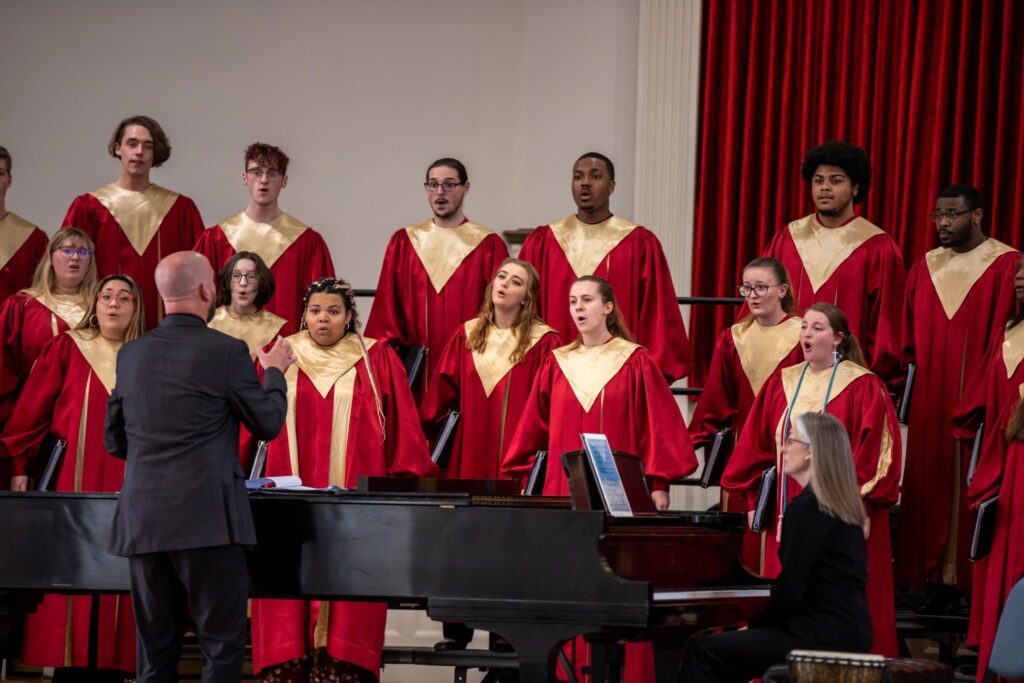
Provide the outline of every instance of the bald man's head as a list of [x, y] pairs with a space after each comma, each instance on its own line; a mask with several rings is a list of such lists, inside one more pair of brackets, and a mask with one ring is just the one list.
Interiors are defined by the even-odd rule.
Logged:
[[195, 315], [207, 321], [211, 319], [216, 306], [216, 288], [213, 270], [205, 256], [191, 251], [183, 251], [171, 254], [160, 261], [155, 272], [155, 280], [158, 291], [164, 303], [164, 307], [167, 314], [179, 313]]
[[158, 291], [165, 303], [184, 301], [198, 296], [199, 285], [210, 283], [213, 278], [213, 270], [206, 257], [196, 252], [188, 251], [182, 251], [171, 254], [160, 261], [155, 272], [155, 280]]

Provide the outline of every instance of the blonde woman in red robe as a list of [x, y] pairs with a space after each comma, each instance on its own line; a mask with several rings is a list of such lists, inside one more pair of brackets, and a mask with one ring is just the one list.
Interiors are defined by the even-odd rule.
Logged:
[[[82, 231], [71, 229], [57, 232], [50, 240], [46, 255], [37, 265], [31, 287], [9, 297], [0, 308], [0, 430], [5, 425], [13, 410], [18, 396], [37, 357], [52, 339], [78, 324], [83, 318], [97, 279], [93, 241]], [[6, 488], [10, 479], [9, 462], [0, 457], [0, 488]]]
[[452, 410], [461, 412], [446, 476], [454, 478], [500, 479], [501, 457], [514, 433], [538, 369], [547, 353], [562, 344], [561, 336], [537, 317], [536, 308], [539, 280], [535, 270], [529, 263], [508, 257], [501, 263], [495, 276], [485, 291], [484, 303], [478, 316], [458, 329], [436, 362], [436, 370], [420, 409], [421, 417], [427, 433], [435, 432]]
[[[548, 495], [569, 495], [568, 483], [561, 462], [561, 454], [581, 449], [580, 433], [605, 433], [613, 449], [641, 457], [655, 506], [662, 511], [669, 507], [669, 484], [694, 472], [698, 465], [681, 412], [657, 363], [645, 348], [634, 343], [617, 307], [613, 290], [607, 281], [594, 276], [578, 277], [569, 290], [569, 308], [580, 338], [548, 354], [539, 370], [518, 427], [501, 465], [505, 475], [522, 478], [529, 473], [536, 450], [548, 450], [543, 494]], [[653, 663], [648, 645], [627, 647], [627, 681], [648, 680], [653, 674]], [[575, 665], [580, 677], [589, 659], [589, 649], [579, 645]]]
[[[26, 473], [32, 460], [49, 454], [40, 452], [40, 446], [50, 433], [68, 443], [54, 479], [53, 490], [71, 492], [107, 492], [120, 490], [124, 474], [124, 461], [109, 455], [102, 444], [107, 401], [116, 379], [116, 357], [121, 345], [143, 334], [144, 324], [140, 290], [127, 276], [115, 275], [103, 278], [81, 324], [53, 339], [36, 361], [2, 437], [3, 449], [15, 457], [12, 490], [25, 491], [29, 483]], [[94, 681], [132, 679], [135, 671], [135, 623], [129, 596], [71, 596], [47, 594], [38, 609], [27, 617], [21, 660], [27, 665], [59, 668], [55, 681], [74, 679]], [[90, 639], [96, 642], [96, 670], [81, 670], [89, 665]], [[97, 630], [90, 634], [91, 611], [98, 610]]]
[[[733, 454], [722, 477], [722, 487], [743, 503], [751, 520], [757, 502], [762, 472], [774, 465], [781, 471], [781, 449], [789, 430], [792, 415], [807, 412], [825, 412], [838, 418], [849, 432], [859, 490], [868, 515], [868, 580], [866, 590], [874, 636], [873, 652], [896, 656], [895, 608], [888, 512], [899, 496], [901, 437], [895, 411], [884, 383], [862, 365], [864, 357], [842, 311], [831, 304], [817, 303], [809, 307], [802, 318], [801, 346], [805, 362], [777, 371], [766, 381], [753, 406]], [[761, 575], [774, 579], [780, 571], [778, 548], [780, 530], [778, 524], [788, 502], [799, 493], [800, 486], [790, 477], [777, 478], [774, 512], [762, 533]]]
[[[769, 376], [778, 369], [799, 363], [803, 358], [799, 341], [802, 319], [794, 314], [795, 302], [789, 275], [782, 263], [771, 257], [759, 257], [746, 264], [738, 291], [744, 297], [751, 314], [721, 333], [717, 342], [705, 385], [689, 426], [689, 433], [696, 449], [710, 444], [717, 430], [731, 428], [734, 439], [741, 433], [756, 396]], [[747, 533], [744, 539], [743, 560], [745, 565], [755, 571], [759, 567], [760, 537]], [[745, 511], [741, 505], [732, 500], [723, 488], [720, 507], [724, 511]]]
[[[285, 429], [269, 446], [266, 475], [298, 475], [305, 485], [355, 487], [359, 477], [394, 475], [427, 476], [435, 474], [403, 365], [388, 345], [361, 336], [353, 292], [348, 283], [328, 276], [309, 285], [304, 302], [302, 331], [288, 338], [296, 361], [285, 375], [288, 385], [288, 405]], [[259, 680], [271, 683], [314, 680], [375, 681], [378, 677], [384, 641], [386, 604], [289, 600], [253, 600], [252, 613], [253, 666]]]

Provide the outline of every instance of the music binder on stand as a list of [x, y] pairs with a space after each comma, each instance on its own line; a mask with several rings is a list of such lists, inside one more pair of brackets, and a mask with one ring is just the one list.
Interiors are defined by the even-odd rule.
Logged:
[[445, 421], [438, 437], [431, 455], [431, 458], [440, 471], [447, 469], [449, 464], [454, 441], [454, 434], [461, 415], [460, 411], [451, 411]]
[[732, 427], [727, 427], [715, 432], [712, 442], [705, 448], [706, 458], [700, 481], [700, 486], [705, 489], [719, 484], [726, 464], [731, 454], [735, 444]]
[[37, 485], [36, 490], [41, 491], [47, 491], [67, 446], [67, 442], [62, 439], [58, 439], [55, 443], [43, 472]]
[[264, 441], [259, 441], [251, 472], [248, 478], [250, 481], [262, 478], [266, 462], [268, 447], [268, 442]]
[[979, 426], [974, 438], [972, 445], [971, 455], [966, 476], [966, 485], [969, 486], [974, 477], [979, 461], [983, 439], [985, 423], [983, 421]]
[[909, 418], [912, 395], [916, 374], [916, 363], [910, 363], [908, 366], [906, 379], [902, 398], [898, 415], [898, 422], [905, 425], [908, 424]]
[[997, 509], [998, 496], [993, 496], [979, 503], [977, 510], [977, 516], [971, 542], [969, 557], [970, 561], [975, 562], [983, 558], [990, 553], [994, 530], [995, 520]]
[[546, 471], [546, 463], [548, 455], [548, 451], [544, 450], [536, 451], [535, 457], [526, 486], [524, 490], [524, 495], [542, 495]]
[[775, 487], [777, 475], [777, 468], [773, 465], [765, 470], [762, 474], [758, 500], [755, 509], [754, 517], [751, 527], [752, 532], [759, 533], [764, 530], [771, 515], [774, 511], [775, 503]]

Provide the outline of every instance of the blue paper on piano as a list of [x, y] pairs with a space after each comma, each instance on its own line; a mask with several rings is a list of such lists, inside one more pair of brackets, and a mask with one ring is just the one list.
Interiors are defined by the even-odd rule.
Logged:
[[582, 433], [581, 438], [599, 491], [607, 512], [616, 517], [632, 517], [633, 515], [611, 448], [606, 436], [602, 434]]

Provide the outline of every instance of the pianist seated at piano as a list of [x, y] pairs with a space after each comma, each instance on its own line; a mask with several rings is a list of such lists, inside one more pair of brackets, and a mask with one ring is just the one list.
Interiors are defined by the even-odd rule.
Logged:
[[[52, 479], [51, 490], [70, 492], [112, 492], [121, 490], [125, 462], [110, 455], [103, 446], [104, 421], [109, 394], [115, 383], [116, 356], [122, 344], [141, 335], [144, 327], [140, 290], [128, 276], [114, 275], [102, 279], [79, 326], [58, 336], [44, 350], [35, 363], [15, 409], [3, 433], [1, 450], [14, 456], [13, 490], [26, 491], [29, 471], [43, 471], [45, 463], [33, 462], [50, 455], [50, 447], [39, 450], [50, 433], [68, 444]], [[79, 679], [88, 681], [123, 680], [135, 675], [135, 623], [130, 599], [124, 596], [74, 596], [47, 594], [39, 608], [26, 619], [21, 661], [26, 665], [58, 668], [54, 681]], [[88, 670], [90, 641], [96, 642], [96, 668], [106, 671]], [[97, 628], [90, 634], [92, 601], [99, 600]]]
[[[525, 482], [538, 449], [548, 451], [543, 490], [543, 495], [568, 496], [569, 490], [560, 455], [582, 448], [580, 433], [605, 433], [613, 450], [640, 456], [655, 506], [660, 510], [668, 509], [670, 483], [694, 472], [698, 464], [681, 412], [662, 373], [647, 349], [633, 342], [608, 281], [594, 276], [579, 277], [570, 288], [569, 309], [579, 335], [577, 341], [549, 352], [537, 374], [520, 422], [503, 460], [502, 472]], [[653, 673], [653, 660], [644, 644], [626, 646], [626, 681], [648, 680]], [[577, 647], [577, 671], [587, 662], [587, 647]]]
[[804, 649], [865, 652], [872, 646], [872, 629], [865, 592], [867, 572], [866, 515], [859, 493], [847, 431], [839, 420], [827, 414], [803, 413], [795, 418], [782, 450], [784, 472], [804, 488], [789, 505], [782, 520], [780, 555], [782, 568], [766, 606], [750, 619], [746, 630], [695, 636], [687, 645], [679, 677], [680, 683], [741, 683], [759, 677], [771, 665], [783, 662], [792, 649]]
[[[433, 476], [437, 472], [431, 461], [403, 364], [389, 346], [361, 336], [354, 292], [347, 282], [327, 276], [309, 285], [304, 300], [300, 333], [288, 337], [296, 361], [284, 375], [288, 385], [285, 428], [268, 447], [266, 476], [296, 475], [308, 486], [355, 488], [359, 476]], [[268, 682], [319, 680], [376, 681], [380, 670], [386, 618], [386, 603], [367, 603], [257, 599], [252, 606], [252, 656], [257, 679]]]

